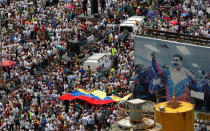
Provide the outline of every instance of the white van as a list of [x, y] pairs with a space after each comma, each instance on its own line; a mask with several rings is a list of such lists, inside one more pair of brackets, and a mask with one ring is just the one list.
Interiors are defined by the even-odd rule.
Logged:
[[141, 25], [142, 24], [144, 23], [144, 18], [146, 17], [140, 16], [133, 16], [129, 18], [120, 24], [120, 31], [122, 32], [126, 29], [130, 32], [135, 32], [136, 31], [138, 27], [136, 25], [137, 23]]
[[100, 66], [104, 65], [105, 69], [110, 69], [112, 65], [112, 61], [110, 57], [111, 55], [111, 53], [95, 53], [95, 54], [87, 58], [88, 59], [84, 62], [83, 67], [84, 70], [88, 70], [88, 66], [90, 66], [90, 68], [92, 71], [96, 71], [96, 68]]

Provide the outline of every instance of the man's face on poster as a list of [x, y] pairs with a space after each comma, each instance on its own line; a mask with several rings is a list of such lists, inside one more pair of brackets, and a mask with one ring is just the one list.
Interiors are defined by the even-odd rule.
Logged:
[[182, 61], [181, 61], [179, 57], [173, 57], [173, 63], [175, 67], [181, 66]]

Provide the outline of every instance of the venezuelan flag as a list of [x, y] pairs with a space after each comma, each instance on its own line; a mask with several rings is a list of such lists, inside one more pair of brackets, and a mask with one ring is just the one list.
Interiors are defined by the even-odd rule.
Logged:
[[163, 13], [162, 16], [162, 18], [166, 20], [170, 20], [169, 16], [165, 13]]
[[133, 94], [130, 94], [122, 98], [115, 96], [106, 96], [106, 92], [105, 92], [98, 90], [89, 91], [84, 89], [77, 89], [73, 91], [73, 92], [65, 94], [58, 98], [61, 100], [72, 100], [76, 98], [82, 100], [83, 100], [91, 104], [94, 104], [99, 105], [111, 103], [119, 101], [125, 101]]

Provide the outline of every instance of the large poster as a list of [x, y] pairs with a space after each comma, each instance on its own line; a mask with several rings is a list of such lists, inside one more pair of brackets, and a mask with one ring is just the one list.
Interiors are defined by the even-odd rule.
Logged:
[[166, 100], [170, 100], [174, 97], [179, 100], [190, 101], [191, 97], [196, 97], [196, 93], [204, 95], [198, 95], [197, 99], [203, 100], [203, 103], [209, 102], [210, 96], [209, 98], [210, 92], [210, 65], [209, 67], [210, 61], [210, 48], [201, 46], [170, 41], [144, 37], [136, 36], [134, 41], [135, 45], [134, 52], [135, 50], [135, 65], [139, 65], [139, 68], [136, 68], [138, 76], [136, 84], [137, 88], [145, 88], [150, 94], [157, 93], [161, 96]]

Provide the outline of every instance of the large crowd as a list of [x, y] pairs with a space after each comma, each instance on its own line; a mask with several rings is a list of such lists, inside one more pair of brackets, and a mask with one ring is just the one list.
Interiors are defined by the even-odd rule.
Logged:
[[[168, 21], [159, 19], [162, 13], [168, 13], [172, 19], [179, 19], [181, 25], [180, 32], [196, 34], [199, 30], [199, 34], [209, 38], [208, 15], [205, 10], [209, 4], [208, 1], [202, 1], [186, 2], [186, 4], [182, 4], [178, 0], [172, 1], [165, 0], [164, 2], [160, 0], [149, 1], [142, 7], [137, 0], [125, 1], [119, 1], [101, 0], [99, 3], [99, 12], [103, 14], [102, 20], [97, 22], [93, 21], [90, 25], [78, 17], [82, 14], [82, 1], [34, 0], [20, 0], [16, 1], [8, 0], [0, 0], [0, 14], [1, 26], [0, 24], [2, 55], [2, 61], [7, 60], [15, 61], [15, 65], [7, 67], [3, 67], [0, 96], [0, 110], [1, 130], [44, 130], [49, 131], [62, 130], [81, 131], [97, 129], [103, 131], [113, 123], [117, 121], [120, 116], [116, 103], [104, 105], [92, 105], [80, 100], [66, 101], [59, 100], [58, 97], [79, 88], [90, 90], [93, 89], [104, 91], [109, 95], [115, 95], [121, 97], [125, 96], [130, 93], [134, 92], [134, 84], [131, 78], [135, 75], [133, 43], [134, 42], [133, 33], [131, 33], [131, 37], [126, 37], [123, 33], [119, 31], [119, 23], [133, 15], [141, 15], [146, 16], [146, 26], [148, 22], [154, 27], [162, 30], [166, 28], [170, 31], [178, 31], [177, 26], [168, 25]], [[100, 53], [111, 53], [113, 61], [113, 68], [105, 74], [100, 66], [95, 72], [91, 71], [85, 71], [82, 66], [82, 63], [72, 64], [62, 59], [63, 54], [68, 52], [68, 45], [72, 41], [80, 41], [83, 46], [90, 44], [88, 40], [89, 36], [93, 36]], [[147, 16], [147, 12], [155, 9], [158, 13], [156, 19]], [[188, 17], [179, 17], [180, 13], [186, 11], [192, 14]], [[191, 20], [196, 24], [202, 25], [197, 28], [190, 25]], [[87, 11], [91, 10], [91, 2], [87, 1]], [[104, 73], [104, 77], [97, 77], [97, 73]], [[74, 60], [74, 55], [71, 51], [69, 55]], [[165, 5], [169, 5], [170, 10], [167, 10]], [[68, 8], [67, 5], [72, 5], [72, 8]], [[98, 52], [90, 52], [93, 54]], [[88, 52], [83, 51], [84, 54]]]
[[210, 2], [207, 0], [163, 0], [165, 1], [159, 0], [153, 0], [155, 1], [151, 1], [152, 5], [148, 7], [149, 6], [139, 6], [136, 11], [137, 14], [142, 16], [146, 16], [146, 21], [144, 25], [142, 25], [141, 33], [146, 30], [144, 28], [155, 29], [163, 31], [178, 33], [204, 37], [210, 38], [210, 28], [209, 16], [210, 10], [209, 6]]

